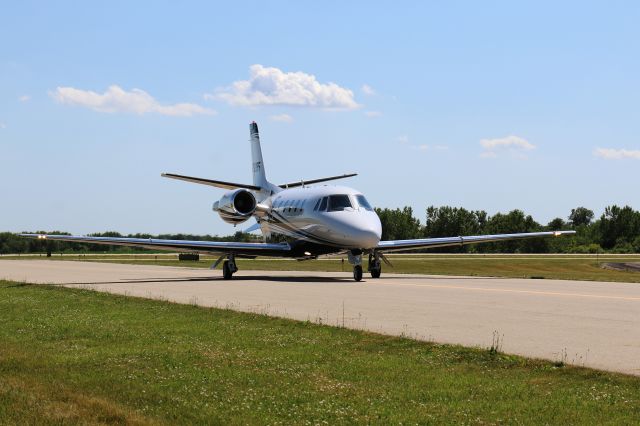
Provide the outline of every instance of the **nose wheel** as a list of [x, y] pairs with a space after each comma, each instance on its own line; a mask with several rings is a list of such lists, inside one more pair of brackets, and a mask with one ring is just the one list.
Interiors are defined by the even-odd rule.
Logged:
[[358, 282], [362, 280], [363, 274], [363, 270], [361, 265], [355, 265], [353, 269], [353, 274], [354, 280]]

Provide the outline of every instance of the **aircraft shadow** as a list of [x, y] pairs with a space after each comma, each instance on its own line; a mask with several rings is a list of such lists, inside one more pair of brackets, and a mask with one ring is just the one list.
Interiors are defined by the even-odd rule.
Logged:
[[[118, 284], [134, 284], [157, 283], [178, 283], [201, 282], [228, 282], [221, 277], [215, 276], [209, 277], [174, 277], [170, 278], [166, 277], [108, 281], [90, 282], [75, 282], [57, 283], [49, 284], [55, 286], [78, 285], [95, 285]], [[347, 277], [343, 278], [321, 277], [283, 277], [261, 276], [235, 276], [230, 282], [266, 281], [275, 282], [295, 282], [293, 283], [305, 282], [309, 283], [314, 282], [318, 283], [327, 282], [335, 283], [336, 282], [348, 282], [353, 280]]]
[[[118, 284], [171, 283], [210, 282], [228, 282], [220, 276], [214, 276], [188, 277], [154, 277], [134, 279], [128, 279], [108, 281], [55, 283], [50, 285], [64, 286], [67, 285], [95, 285]], [[290, 283], [355, 283], [348, 273], [344, 277], [298, 276], [269, 276], [265, 275], [255, 276], [244, 276], [240, 275], [234, 276], [230, 283], [237, 282], [245, 282], [260, 281]], [[403, 281], [410, 280], [434, 281], [453, 280], [474, 280], [483, 279], [487, 277], [474, 277], [470, 276], [466, 277], [430, 276], [430, 277], [406, 275], [407, 276], [396, 276], [390, 279]], [[375, 283], [379, 280], [364, 277], [362, 283]]]

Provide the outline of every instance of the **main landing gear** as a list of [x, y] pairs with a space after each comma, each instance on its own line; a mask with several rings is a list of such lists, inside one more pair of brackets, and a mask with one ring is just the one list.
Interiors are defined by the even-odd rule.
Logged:
[[372, 278], [376, 279], [381, 276], [381, 268], [382, 270], [380, 255], [376, 251], [369, 253], [368, 264], [368, 270], [370, 273]]
[[223, 278], [226, 280], [230, 280], [232, 277], [233, 273], [237, 272], [238, 270], [237, 266], [235, 262], [235, 256], [230, 254], [226, 260], [224, 260], [222, 268], [223, 274]]

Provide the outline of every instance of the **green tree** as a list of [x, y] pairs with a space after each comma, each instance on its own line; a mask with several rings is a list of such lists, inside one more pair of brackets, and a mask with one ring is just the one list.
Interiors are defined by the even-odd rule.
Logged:
[[[439, 207], [431, 206], [426, 209], [426, 221], [423, 234], [427, 237], [446, 237], [472, 235], [477, 235], [482, 233], [487, 221], [487, 213], [484, 211], [472, 211], [462, 208], [443, 206]], [[456, 252], [475, 251], [475, 246], [457, 246], [438, 249], [436, 251], [447, 252]]]
[[567, 226], [567, 225], [562, 218], [555, 218], [548, 223], [547, 228], [550, 231], [561, 230]]
[[614, 205], [606, 207], [604, 212], [600, 219], [596, 224], [598, 231], [601, 246], [606, 249], [611, 249], [617, 246], [624, 247], [625, 251], [629, 249], [627, 244], [631, 245], [640, 234], [640, 212], [634, 210], [629, 206], [621, 207]]
[[481, 233], [487, 221], [487, 213], [484, 211], [470, 211], [463, 208], [444, 206], [439, 207], [431, 206], [426, 209], [426, 222], [424, 232], [427, 237], [442, 237], [468, 235], [472, 235]]
[[[533, 219], [531, 215], [526, 215], [523, 211], [515, 209], [506, 214], [498, 213], [488, 219], [485, 230], [489, 234], [508, 234], [513, 233], [536, 232], [542, 230], [542, 226]], [[516, 240], [493, 243], [489, 243], [485, 246], [485, 250], [492, 252], [517, 253], [539, 253], [548, 251], [548, 242], [544, 239], [527, 239], [523, 240]]]
[[594, 217], [594, 212], [591, 210], [584, 207], [579, 207], [572, 209], [568, 218], [573, 227], [577, 227], [583, 225], [589, 225], [592, 221]]
[[385, 209], [376, 208], [375, 210], [380, 219], [382, 227], [382, 240], [395, 240], [420, 238], [421, 234], [421, 226], [419, 220], [415, 218], [411, 207], [406, 206], [402, 209], [393, 209], [383, 208]]

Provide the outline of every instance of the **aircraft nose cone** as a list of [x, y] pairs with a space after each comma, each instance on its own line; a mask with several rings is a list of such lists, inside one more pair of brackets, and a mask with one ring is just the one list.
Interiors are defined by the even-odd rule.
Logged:
[[373, 248], [377, 246], [381, 238], [381, 225], [379, 221], [372, 222], [367, 224], [367, 225], [360, 228], [358, 234], [358, 239], [360, 243], [361, 248]]

